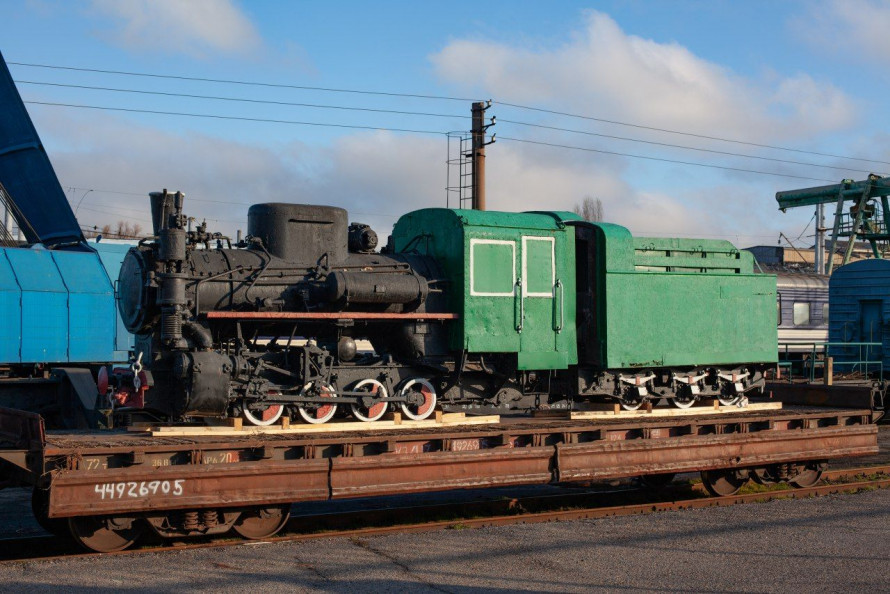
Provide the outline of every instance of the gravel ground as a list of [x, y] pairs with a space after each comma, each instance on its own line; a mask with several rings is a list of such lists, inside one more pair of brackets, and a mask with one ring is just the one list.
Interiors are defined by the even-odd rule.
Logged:
[[394, 592], [403, 590], [441, 592], [579, 592], [597, 590], [695, 591], [699, 592], [860, 591], [890, 591], [886, 576], [890, 553], [890, 489], [850, 495], [594, 520], [478, 529], [456, 529], [360, 539], [332, 538], [300, 543], [256, 544], [225, 548], [47, 562], [27, 562], [0, 566], [0, 591], [50, 592], [62, 587], [75, 592], [146, 592], [150, 591], [237, 592], [252, 590], [275, 592]]

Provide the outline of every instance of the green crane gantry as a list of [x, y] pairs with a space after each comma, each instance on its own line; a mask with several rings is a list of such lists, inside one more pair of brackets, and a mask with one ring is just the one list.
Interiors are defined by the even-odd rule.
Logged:
[[[783, 213], [790, 208], [837, 203], [829, 252], [830, 256], [824, 264], [824, 274], [831, 274], [833, 268], [836, 245], [839, 237], [849, 237], [842, 264], [849, 262], [857, 238], [868, 241], [876, 258], [882, 257], [877, 243], [890, 241], [890, 205], [887, 200], [890, 195], [890, 181], [877, 174], [870, 174], [866, 180], [858, 181], [847, 179], [838, 184], [778, 192], [775, 197]], [[844, 206], [848, 201], [853, 203], [848, 212], [850, 223], [844, 224]], [[878, 198], [881, 200], [880, 217], [876, 216], [877, 210], [873, 201]], [[817, 238], [817, 246], [823, 241]], [[817, 228], [822, 223], [817, 219]]]

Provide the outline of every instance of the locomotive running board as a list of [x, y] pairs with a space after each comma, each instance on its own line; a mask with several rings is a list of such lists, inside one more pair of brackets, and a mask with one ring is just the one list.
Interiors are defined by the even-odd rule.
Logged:
[[216, 311], [206, 313], [207, 319], [257, 320], [350, 320], [369, 321], [373, 320], [396, 321], [425, 321], [456, 320], [460, 318], [460, 314], [446, 313], [380, 313], [352, 312], [240, 312]]

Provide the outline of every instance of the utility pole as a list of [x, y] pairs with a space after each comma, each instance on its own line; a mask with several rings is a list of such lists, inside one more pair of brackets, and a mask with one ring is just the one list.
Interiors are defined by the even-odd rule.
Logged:
[[[815, 254], [815, 269], [816, 273], [822, 275], [826, 274], [825, 231], [824, 204], [820, 203], [816, 205]], [[833, 254], [830, 256], [833, 258]]]
[[494, 135], [488, 143], [485, 139], [485, 132], [496, 123], [493, 115], [489, 124], [485, 124], [485, 112], [491, 105], [491, 101], [484, 102], [473, 102], [472, 107], [472, 127], [471, 131], [472, 143], [472, 208], [478, 210], [486, 210], [485, 193], [485, 146], [495, 142]]

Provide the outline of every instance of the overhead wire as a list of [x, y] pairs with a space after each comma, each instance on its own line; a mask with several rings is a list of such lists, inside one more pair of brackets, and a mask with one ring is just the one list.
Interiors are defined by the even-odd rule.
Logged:
[[[125, 76], [249, 86], [357, 94], [365, 95], [470, 102], [478, 99], [443, 95], [394, 92], [288, 84], [230, 79], [222, 79], [153, 73], [88, 68], [11, 61], [7, 64], [25, 67], [116, 75]], [[709, 140], [804, 154], [872, 163], [890, 165], [890, 161], [886, 161], [814, 151], [784, 146], [761, 143], [658, 127], [587, 115], [520, 104], [493, 98], [492, 103], [517, 109], [640, 129]]]
[[861, 170], [831, 165], [808, 162], [790, 160], [726, 151], [697, 147], [612, 135], [601, 133], [518, 121], [500, 118], [497, 123], [507, 123], [517, 125], [551, 130], [604, 138], [686, 150], [766, 161], [788, 164], [814, 167], [869, 174], [874, 172], [869, 170]]
[[15, 80], [15, 84], [22, 84], [105, 91], [111, 92], [137, 94], [196, 99], [285, 106], [351, 111], [372, 112], [390, 114], [459, 119], [468, 119], [472, 116], [467, 115], [447, 114], [361, 107], [317, 104], [254, 99], [206, 95], [202, 95], [133, 89], [125, 89], [109, 87], [103, 87], [57, 83], [38, 81], [27, 81]]
[[514, 108], [567, 117], [581, 119], [646, 130], [736, 144], [819, 156], [833, 158], [837, 158], [874, 163], [886, 165], [890, 165], [890, 161], [875, 160], [845, 155], [840, 155], [774, 145], [765, 144], [702, 134], [675, 130], [590, 116], [506, 102], [492, 99], [493, 103]]
[[785, 173], [771, 172], [734, 167], [702, 163], [626, 153], [588, 147], [582, 147], [517, 138], [498, 136], [498, 140], [503, 140], [579, 151], [590, 152], [669, 163], [724, 170], [796, 179], [833, 183], [837, 180], [796, 175]]
[[[232, 102], [334, 110], [367, 112], [402, 115], [459, 119], [468, 119], [472, 116], [465, 115], [358, 107], [254, 99], [145, 90], [56, 83], [40, 81], [15, 80], [16, 84], [36, 85], [123, 93]], [[769, 157], [655, 141], [626, 137], [576, 129], [545, 125], [502, 118], [499, 122], [516, 125], [597, 137], [685, 150], [787, 164], [861, 173], [872, 173], [868, 170], [860, 170], [847, 167]]]
[[355, 89], [337, 88], [250, 81], [227, 79], [220, 79], [151, 73], [97, 69], [8, 61], [7, 64], [26, 67], [96, 73], [162, 79], [202, 82], [285, 89], [306, 90], [325, 92], [370, 95], [381, 96], [470, 102], [478, 99], [428, 94], [404, 93]]
[[130, 108], [49, 102], [29, 100], [22, 100], [26, 104], [99, 110], [158, 115], [166, 115], [212, 119], [242, 121], [323, 127], [397, 132], [434, 135], [446, 135], [445, 131], [399, 128], [380, 126], [369, 126], [329, 123], [261, 118], [241, 116], [234, 116], [153, 110]]

